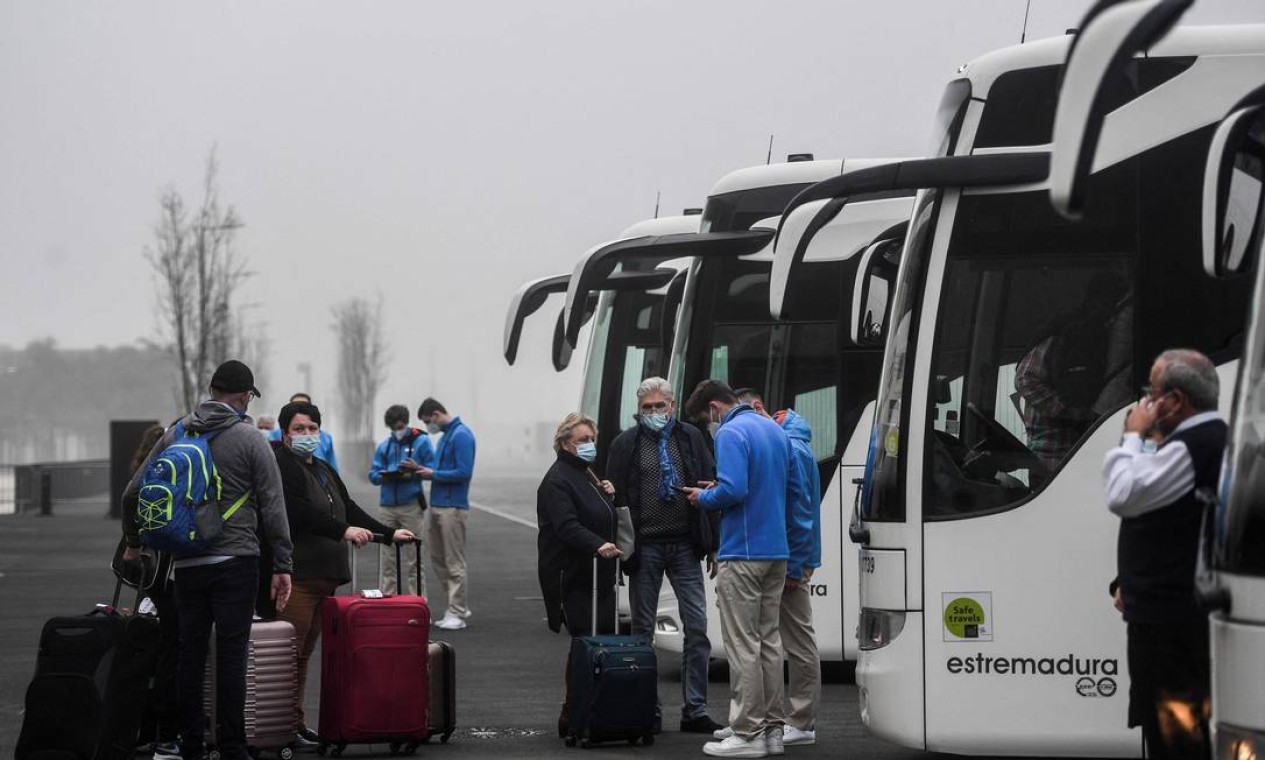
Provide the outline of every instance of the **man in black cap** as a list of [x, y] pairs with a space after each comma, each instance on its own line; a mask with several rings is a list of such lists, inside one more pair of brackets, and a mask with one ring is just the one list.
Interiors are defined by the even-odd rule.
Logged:
[[260, 396], [248, 366], [232, 359], [218, 366], [210, 382], [210, 398], [163, 435], [123, 495], [124, 532], [128, 547], [125, 559], [138, 557], [141, 544], [137, 520], [137, 493], [150, 463], [185, 431], [206, 436], [221, 483], [220, 504], [236, 506], [226, 511], [221, 534], [204, 552], [174, 558], [174, 580], [180, 629], [177, 674], [177, 705], [181, 726], [181, 756], [187, 760], [201, 758], [205, 751], [203, 699], [203, 684], [209, 638], [214, 624], [216, 637], [218, 747], [222, 760], [247, 760], [244, 719], [247, 651], [259, 573], [259, 523], [271, 545], [273, 560], [271, 594], [279, 611], [290, 598], [291, 546], [279, 467], [270, 446], [257, 432], [246, 413], [250, 400]]

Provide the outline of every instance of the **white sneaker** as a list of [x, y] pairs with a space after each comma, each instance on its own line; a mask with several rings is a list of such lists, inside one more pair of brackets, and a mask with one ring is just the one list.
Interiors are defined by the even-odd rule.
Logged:
[[722, 741], [735, 735], [732, 727], [728, 726], [714, 731], [713, 734], [714, 739], [718, 741]]
[[755, 758], [765, 757], [769, 755], [769, 750], [764, 735], [759, 735], [750, 740], [743, 739], [737, 735], [733, 735], [719, 742], [709, 742], [704, 745], [703, 750], [705, 754], [718, 757]]
[[435, 623], [435, 626], [441, 629], [453, 631], [465, 629], [467, 625], [464, 619], [451, 614], [446, 614], [443, 618]]
[[815, 730], [810, 729], [806, 730], [801, 730], [787, 724], [783, 730], [783, 743], [788, 746], [805, 745], [811, 745], [815, 744]]
[[785, 755], [783, 732], [782, 727], [773, 727], [763, 735], [765, 739], [769, 755]]

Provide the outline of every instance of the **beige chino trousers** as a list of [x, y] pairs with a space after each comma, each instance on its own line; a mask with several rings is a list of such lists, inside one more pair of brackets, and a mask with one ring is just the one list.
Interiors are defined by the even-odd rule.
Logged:
[[469, 510], [451, 507], [438, 507], [432, 505], [430, 509], [429, 530], [429, 543], [437, 578], [443, 586], [448, 599], [448, 612], [463, 618], [469, 615], [467, 597], [466, 526]]
[[729, 723], [736, 735], [749, 740], [775, 726], [780, 726], [784, 693], [782, 674], [782, 649], [779, 634], [779, 614], [787, 561], [753, 561], [727, 560], [719, 563], [716, 585], [724, 644], [729, 662], [731, 699]]

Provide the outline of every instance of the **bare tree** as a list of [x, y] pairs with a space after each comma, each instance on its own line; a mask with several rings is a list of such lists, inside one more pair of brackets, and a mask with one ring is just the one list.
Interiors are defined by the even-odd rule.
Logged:
[[260, 350], [259, 335], [245, 328], [243, 315], [234, 302], [240, 288], [250, 275], [235, 249], [235, 235], [244, 226], [234, 207], [221, 205], [217, 183], [218, 163], [214, 147], [207, 156], [200, 205], [191, 217], [179, 192], [168, 188], [160, 198], [161, 217], [154, 230], [155, 243], [144, 252], [155, 273], [160, 327], [180, 375], [180, 401], [186, 410], [193, 409], [214, 366], [245, 351]]
[[376, 307], [365, 298], [353, 298], [332, 307], [334, 322], [333, 328], [338, 338], [338, 388], [342, 414], [348, 425], [349, 437], [353, 440], [369, 440], [373, 434], [374, 406], [376, 397], [386, 378], [386, 353], [382, 332], [382, 311], [380, 299]]

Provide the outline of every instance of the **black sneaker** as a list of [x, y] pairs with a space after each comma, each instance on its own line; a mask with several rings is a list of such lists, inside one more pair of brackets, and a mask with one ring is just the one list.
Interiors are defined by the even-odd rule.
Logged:
[[725, 727], [710, 718], [707, 714], [703, 714], [694, 718], [684, 719], [680, 722], [680, 731], [688, 733], [701, 733], [710, 734]]
[[307, 727], [303, 727], [296, 733], [295, 742], [297, 746], [308, 747], [316, 746], [320, 744], [318, 733]]

